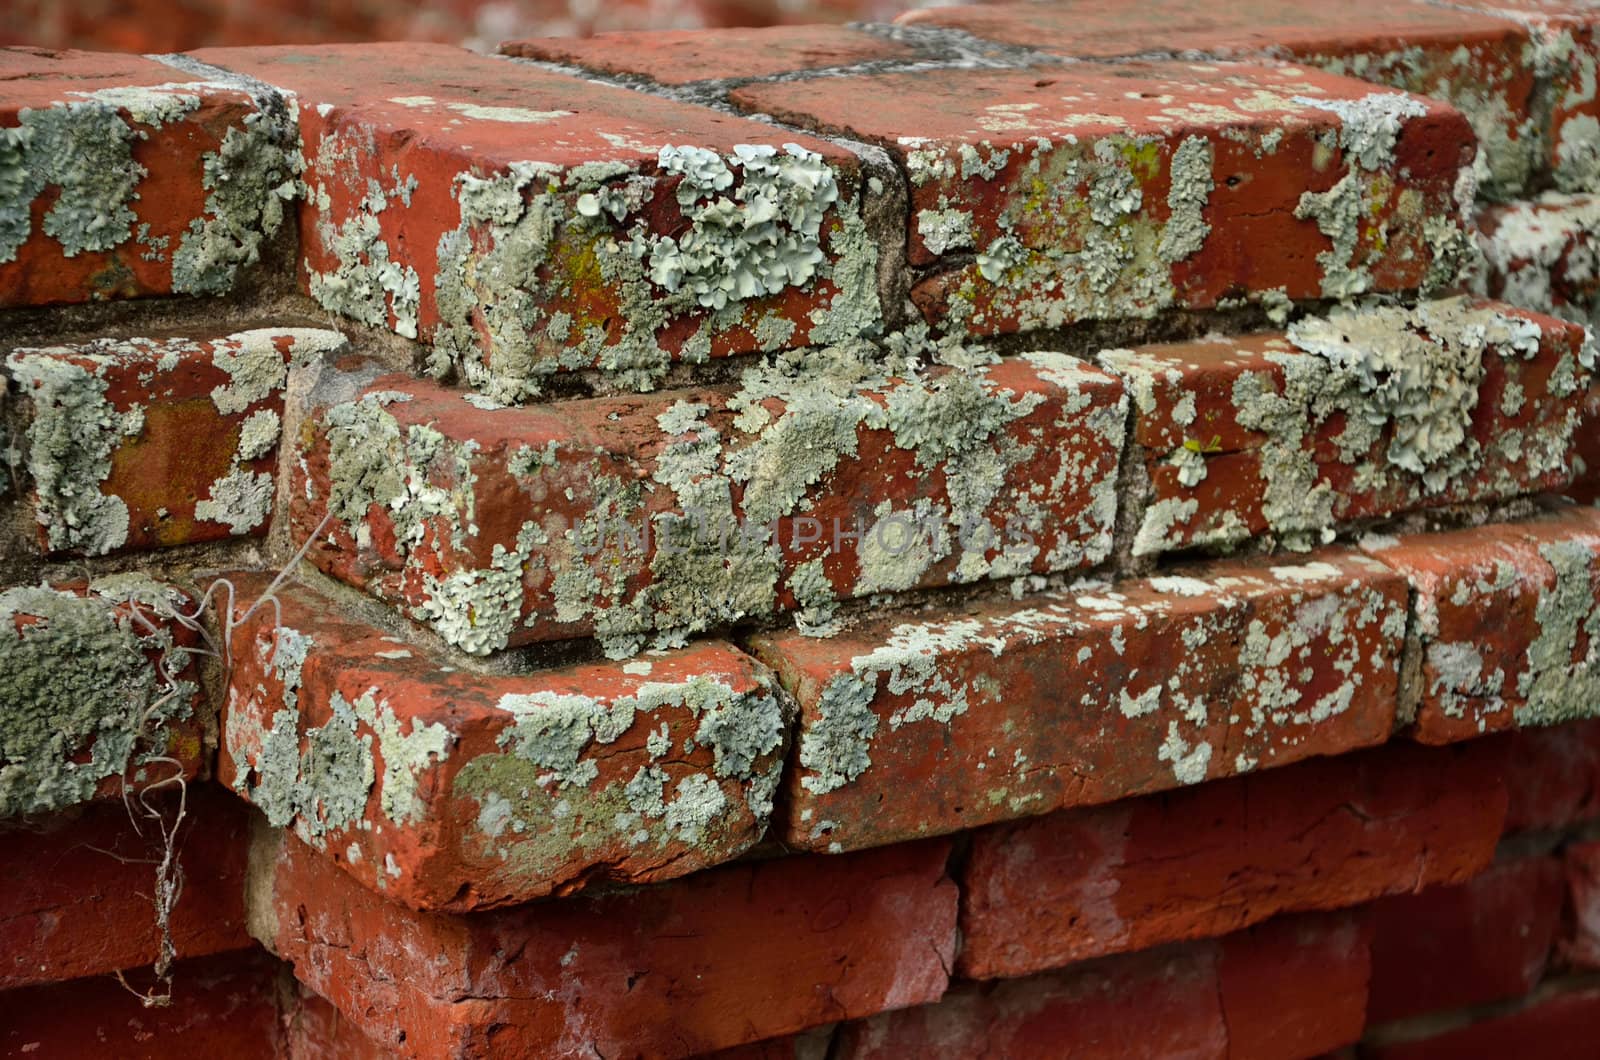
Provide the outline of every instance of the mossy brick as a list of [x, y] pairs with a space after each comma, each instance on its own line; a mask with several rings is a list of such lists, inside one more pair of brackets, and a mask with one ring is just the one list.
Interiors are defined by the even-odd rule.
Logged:
[[1481, 270], [1474, 278], [1475, 287], [1483, 294], [1523, 308], [1558, 316], [1589, 327], [1600, 321], [1600, 197], [1549, 191], [1532, 200], [1488, 205], [1479, 210], [1477, 241], [1483, 256]]
[[[288, 827], [353, 879], [395, 901], [421, 908], [466, 910], [567, 893], [598, 883], [642, 883], [684, 875], [740, 855], [764, 833], [785, 751], [791, 707], [763, 668], [725, 643], [711, 641], [622, 663], [583, 664], [513, 676], [468, 673], [341, 613], [337, 605], [305, 589], [285, 589], [235, 630], [218, 777], [261, 810], [272, 826]], [[241, 600], [254, 598], [263, 580], [241, 575]]]
[[506, 41], [499, 46], [502, 54], [559, 63], [611, 75], [636, 75], [664, 85], [684, 85], [702, 81], [753, 79], [871, 62], [916, 60], [921, 53], [910, 45], [848, 26], [822, 24], [765, 27], [601, 33], [588, 38], [556, 37]]
[[1556, 188], [1563, 191], [1582, 192], [1600, 191], [1600, 101], [1595, 88], [1600, 61], [1600, 13], [1582, 0], [1465, 0], [1455, 6], [1507, 19], [1526, 29], [1532, 41], [1524, 54], [1537, 75], [1548, 83], [1543, 90], [1548, 116], [1543, 145]]
[[167, 1057], [226, 1057], [230, 1060], [277, 1060], [282, 1057], [277, 994], [282, 964], [258, 951], [181, 961], [173, 965], [171, 1004], [144, 1004], [141, 995], [166, 996], [167, 986], [148, 969], [127, 969], [126, 985], [108, 975], [0, 992], [0, 1053], [9, 1057], [118, 1057], [124, 1060], [162, 1060]]
[[1470, 127], [1458, 112], [1437, 102], [1306, 69], [1226, 63], [1129, 62], [1006, 70], [941, 70], [745, 85], [729, 97], [744, 108], [880, 143], [905, 167], [910, 183], [909, 260], [929, 268], [911, 292], [927, 321], [951, 332], [992, 335], [1100, 319], [1143, 319], [1168, 311], [1256, 301], [1281, 310], [1286, 299], [1339, 298], [1449, 283], [1469, 245], [1461, 224], [1474, 148]]
[[1532, 186], [1546, 167], [1545, 125], [1534, 90], [1547, 65], [1529, 30], [1512, 19], [1427, 3], [1360, 0], [1339, 7], [1259, 0], [1221, 6], [1198, 0], [1157, 0], [1137, 7], [1102, 1], [1070, 4], [1002, 4], [909, 11], [899, 20], [920, 26], [963, 30], [983, 38], [1073, 58], [1107, 59], [1170, 53], [1185, 57], [1260, 58], [1286, 60], [1450, 103], [1469, 119], [1480, 146], [1476, 166], [1480, 189], [1498, 196], [1515, 196]]
[[1537, 856], [1498, 863], [1471, 880], [1451, 886], [1430, 887], [1415, 894], [1385, 897], [1369, 905], [1372, 928], [1372, 978], [1367, 1017], [1375, 1024], [1513, 999], [1529, 993], [1546, 974], [1566, 898], [1565, 881], [1560, 858]]
[[1073, 967], [999, 982], [957, 984], [938, 1002], [843, 1025], [836, 1031], [838, 1060], [888, 1060], [916, 1056], [1072, 1057], [1076, 1060], [1116, 1060], [1125, 1056], [1272, 1058], [1318, 1055], [1355, 1041], [1362, 1030], [1368, 968], [1365, 931], [1357, 918], [1342, 914], [1285, 917], [1221, 938], [1089, 961]]
[[1415, 712], [1415, 736], [1426, 743], [1442, 743], [1515, 727], [1559, 724], [1600, 714], [1600, 509], [1571, 508], [1543, 518], [1516, 523], [1486, 525], [1453, 532], [1365, 538], [1362, 546], [1373, 556], [1407, 577], [1415, 595], [1415, 634], [1420, 667], [1405, 710]]
[[679, 1058], [935, 999], [945, 991], [955, 946], [956, 886], [944, 875], [950, 845], [935, 840], [841, 857], [789, 857], [725, 866], [658, 886], [467, 915], [418, 913], [363, 888], [293, 836], [283, 836], [281, 850], [264, 843], [252, 849], [252, 877], [263, 884], [251, 901], [266, 913], [252, 922], [299, 978], [393, 1055], [501, 1057], [607, 1055]]
[[330, 311], [431, 344], [431, 370], [458, 373], [487, 394], [507, 402], [531, 397], [552, 372], [600, 368], [619, 386], [650, 390], [674, 362], [853, 339], [880, 327], [876, 249], [863, 217], [866, 177], [856, 156], [839, 146], [710, 110], [441, 45], [374, 45], [206, 50], [194, 53], [206, 62], [263, 80], [297, 95], [306, 163], [306, 200], [301, 211], [302, 277], [310, 294]]
[[227, 293], [260, 258], [265, 244], [282, 224], [298, 170], [298, 140], [284, 100], [135, 56], [12, 47], [0, 52], [0, 307], [44, 305], [167, 294], [210, 295]]
[[384, 599], [466, 651], [480, 654], [536, 640], [593, 635], [615, 656], [744, 620], [793, 610], [809, 626], [827, 627], [838, 601], [895, 591], [1072, 570], [1100, 563], [1110, 552], [1126, 413], [1119, 381], [1064, 354], [1032, 353], [976, 368], [939, 367], [897, 375], [840, 349], [748, 369], [739, 385], [508, 408], [426, 381], [385, 374], [358, 391], [339, 383], [305, 419], [291, 490], [291, 520], [302, 539], [322, 526], [309, 555], [323, 569]]
[[[164, 853], [161, 833], [139, 805], [109, 799], [58, 813], [0, 824], [0, 840], [6, 852], [0, 872], [0, 990], [98, 975], [151, 965], [161, 956], [161, 936], [154, 896], [156, 868]], [[245, 949], [255, 945], [245, 931], [244, 876], [249, 813], [242, 802], [211, 784], [194, 784], [181, 795], [175, 790], [145, 800], [170, 825], [182, 815], [178, 861], [184, 879], [169, 921], [175, 956], [184, 959]]]
[[14, 349], [3, 365], [29, 420], [22, 439], [41, 551], [52, 553], [105, 554], [266, 534], [272, 514], [284, 390], [290, 369], [343, 349], [345, 340], [335, 331], [270, 327], [212, 338], [100, 339], [85, 344]]
[[0, 819], [53, 812], [97, 798], [109, 798], [137, 789], [175, 786], [202, 773], [207, 761], [203, 699], [197, 676], [198, 634], [169, 616], [192, 611], [194, 602], [182, 591], [139, 574], [110, 575], [89, 583], [21, 586], [0, 590]]
[[1125, 378], [1135, 408], [1133, 432], [1149, 471], [1150, 492], [1131, 547], [1135, 555], [1191, 548], [1225, 549], [1262, 537], [1300, 550], [1329, 540], [1349, 524], [1416, 510], [1505, 500], [1567, 485], [1595, 362], [1595, 349], [1581, 326], [1499, 304], [1453, 298], [1404, 307], [1368, 305], [1301, 319], [1287, 331], [1102, 352], [1097, 361]]
[[788, 774], [777, 834], [790, 846], [817, 849], [858, 848], [1081, 805], [1104, 803], [1386, 741], [1395, 725], [1396, 675], [1404, 640], [1408, 600], [1403, 580], [1351, 550], [1331, 550], [1298, 560], [1231, 561], [1104, 588], [1032, 594], [1015, 603], [968, 606], [940, 616], [878, 620], [823, 641], [789, 634], [757, 635], [751, 650], [776, 671], [800, 705], [797, 764]]
[[1439, 749], [1400, 744], [1220, 781], [1184, 791], [995, 826], [976, 833], [961, 882], [963, 947], [957, 973], [970, 978], [1013, 977], [1099, 956], [1236, 931], [1282, 913], [1350, 908], [1378, 897], [1467, 879], [1489, 866], [1500, 836], [1508, 798], [1500, 771], [1507, 747], [1502, 738]]

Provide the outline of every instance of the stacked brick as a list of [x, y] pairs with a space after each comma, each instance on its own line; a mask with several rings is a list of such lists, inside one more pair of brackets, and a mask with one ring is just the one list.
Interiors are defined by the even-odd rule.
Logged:
[[1040, 5], [945, 9], [889, 26], [738, 33], [507, 43], [500, 58], [405, 44], [211, 50], [156, 59], [18, 52], [0, 118], [0, 299], [8, 308], [0, 612], [0, 1035], [11, 1052], [222, 1050], [234, 1056], [1170, 1056], [1453, 1055], [1511, 1040], [1559, 1055], [1600, 1011], [1600, 517], [1593, 500], [1599, 390], [1587, 299], [1591, 23], [1578, 13], [1388, 6], [1334, 24], [1270, 3], [1219, 14], [1172, 2], [1134, 13]]

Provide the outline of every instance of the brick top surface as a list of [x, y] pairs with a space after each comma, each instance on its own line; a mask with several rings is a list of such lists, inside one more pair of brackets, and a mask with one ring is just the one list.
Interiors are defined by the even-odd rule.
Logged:
[[606, 161], [655, 159], [663, 145], [688, 143], [724, 152], [744, 143], [775, 144], [791, 141], [831, 158], [849, 157], [838, 147], [708, 110], [442, 45], [374, 44], [341, 46], [208, 49], [192, 53], [201, 61], [265, 81], [298, 96], [301, 109], [452, 146], [469, 154], [479, 168], [513, 162], [540, 162], [567, 166]]
[[[1287, 4], [1273, 0], [1248, 0], [1222, 5], [1202, 0], [1156, 0], [1135, 6], [1101, 0], [1070, 2], [1048, 4], [1003, 4], [908, 11], [899, 22], [963, 30], [990, 40], [1081, 57], [1096, 58], [1164, 52], [1247, 54], [1279, 47], [1290, 52], [1354, 52], [1370, 48], [1477, 37], [1515, 36], [1518, 30], [1508, 20], [1426, 4], [1389, 0], [1357, 0], [1336, 5]], [[1484, 8], [1501, 7], [1497, 0], [1485, 0]]]
[[917, 52], [906, 45], [843, 26], [809, 25], [715, 30], [601, 34], [588, 39], [551, 38], [510, 41], [500, 47], [506, 55], [573, 64], [605, 73], [643, 75], [663, 84], [685, 84], [714, 79], [758, 78], [798, 70], [810, 70], [873, 61], [915, 58]]
[[[1367, 83], [1292, 67], [1272, 67], [1227, 63], [1140, 62], [1107, 67], [920, 71], [745, 86], [732, 93], [733, 102], [749, 109], [825, 128], [835, 128], [909, 148], [940, 141], [966, 143], [1024, 143], [1039, 137], [1177, 134], [1189, 129], [1234, 125], [1295, 124], [1317, 128], [1336, 128], [1341, 120], [1325, 103], [1362, 99], [1374, 90]], [[1418, 97], [1430, 116], [1449, 113], [1448, 105]]]
[[0, 112], [69, 101], [91, 92], [109, 88], [158, 85], [195, 80], [190, 76], [161, 63], [137, 56], [72, 50], [60, 51], [26, 48], [0, 48], [0, 81], [4, 86]]

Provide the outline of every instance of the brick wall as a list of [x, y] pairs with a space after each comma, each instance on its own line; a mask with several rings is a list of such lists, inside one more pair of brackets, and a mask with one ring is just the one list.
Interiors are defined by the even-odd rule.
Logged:
[[0, 454], [0, 1051], [21, 1056], [1188, 1057], [1589, 1055], [1600, 1001], [1600, 393], [1593, 337], [1600, 183], [1595, 17], [1576, 4], [1192, 4], [940, 7], [898, 22], [509, 40], [493, 56], [433, 43], [213, 47], [160, 57], [22, 48], [0, 52], [0, 311], [5, 317]]

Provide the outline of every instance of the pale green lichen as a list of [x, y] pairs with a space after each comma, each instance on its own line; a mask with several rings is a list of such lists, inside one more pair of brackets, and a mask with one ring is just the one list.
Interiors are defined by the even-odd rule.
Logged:
[[[182, 596], [137, 574], [94, 582], [84, 595], [43, 586], [0, 590], [0, 818], [59, 810], [93, 797], [103, 784], [171, 752], [173, 722], [189, 717], [196, 686], [184, 676], [189, 666], [164, 626], [148, 618], [151, 612], [181, 606]], [[141, 622], [125, 603], [133, 599], [148, 617]]]
[[1534, 616], [1538, 631], [1527, 651], [1527, 667], [1518, 675], [1517, 690], [1524, 702], [1514, 711], [1518, 724], [1548, 725], [1595, 715], [1600, 699], [1600, 606], [1596, 606], [1594, 590], [1597, 544], [1592, 540], [1573, 539], [1539, 546], [1539, 552], [1555, 573], [1554, 584], [1540, 592]]

